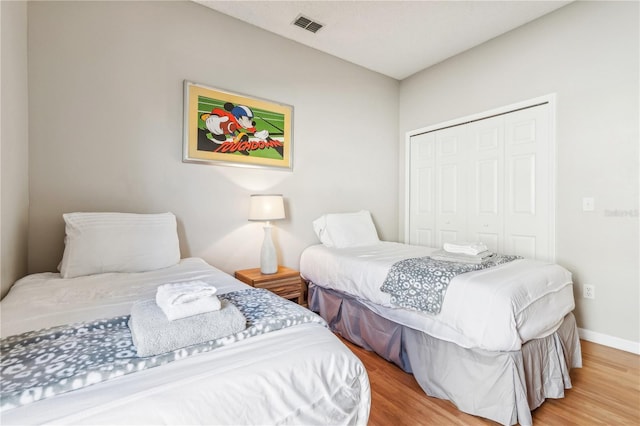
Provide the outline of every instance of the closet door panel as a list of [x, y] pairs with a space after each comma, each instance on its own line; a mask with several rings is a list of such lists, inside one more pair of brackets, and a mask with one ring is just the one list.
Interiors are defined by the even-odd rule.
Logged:
[[435, 160], [436, 180], [435, 185], [436, 205], [435, 224], [438, 231], [436, 235], [435, 246], [439, 247], [448, 242], [464, 240], [467, 236], [466, 231], [466, 176], [467, 159], [466, 150], [466, 129], [462, 126], [451, 127], [434, 133], [435, 137], [436, 155]]
[[458, 180], [458, 176], [460, 172], [458, 164], [441, 164], [438, 168], [439, 174], [438, 178], [439, 186], [439, 194], [440, 198], [439, 203], [440, 207], [439, 212], [443, 215], [457, 215], [460, 193], [460, 188]]
[[514, 155], [510, 160], [509, 188], [510, 212], [515, 215], [514, 220], [521, 219], [528, 220], [536, 215], [536, 155], [532, 153], [523, 155]]
[[411, 137], [410, 146], [411, 169], [410, 174], [410, 209], [409, 218], [410, 226], [409, 243], [418, 245], [431, 246], [435, 245], [435, 137], [433, 133], [428, 133]]
[[549, 196], [552, 180], [549, 142], [548, 105], [541, 105], [505, 115], [505, 167], [506, 175], [505, 208], [505, 252], [550, 261], [552, 256], [550, 245], [549, 228], [551, 221], [552, 207]]
[[528, 258], [536, 258], [536, 254], [540, 251], [536, 247], [538, 243], [538, 237], [531, 235], [521, 235], [511, 234], [509, 237], [510, 250], [509, 251], [510, 254], [516, 254], [523, 257]]
[[468, 239], [472, 241], [480, 241], [486, 244], [490, 251], [500, 252], [504, 251], [503, 232], [503, 207], [504, 175], [503, 171], [504, 155], [504, 117], [498, 116], [467, 124], [468, 152], [468, 168], [471, 172], [468, 178], [468, 201], [467, 215]]

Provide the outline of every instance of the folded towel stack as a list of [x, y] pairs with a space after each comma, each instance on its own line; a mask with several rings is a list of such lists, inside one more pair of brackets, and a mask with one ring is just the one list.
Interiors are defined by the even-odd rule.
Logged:
[[477, 256], [482, 253], [488, 251], [487, 247], [484, 243], [480, 242], [461, 242], [459, 243], [445, 243], [443, 246], [445, 252], [456, 254], [463, 254], [471, 256]]
[[133, 341], [139, 357], [150, 356], [172, 351], [180, 348], [216, 339], [240, 332], [246, 328], [246, 319], [237, 307], [224, 299], [219, 310], [172, 321], [168, 320], [154, 300], [150, 299], [134, 302], [128, 324], [131, 331]]
[[206, 313], [216, 311], [221, 309], [221, 302], [216, 295], [217, 288], [203, 281], [195, 280], [161, 285], [157, 290], [155, 301], [165, 315], [168, 320], [172, 321], [192, 316]]
[[496, 254], [491, 252], [490, 252], [485, 244], [481, 242], [460, 242], [456, 243], [445, 243], [442, 250], [434, 251], [430, 257], [435, 260], [439, 260], [464, 263], [480, 264], [484, 261], [491, 259]]
[[439, 260], [446, 261], [463, 263], [480, 264], [485, 261], [495, 258], [496, 254], [485, 250], [477, 255], [469, 255], [465, 254], [455, 253], [448, 252], [444, 250], [435, 250], [429, 257], [435, 260]]

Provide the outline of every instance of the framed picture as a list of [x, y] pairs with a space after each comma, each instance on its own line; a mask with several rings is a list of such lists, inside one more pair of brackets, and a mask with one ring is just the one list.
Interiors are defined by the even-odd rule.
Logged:
[[183, 161], [251, 167], [271, 167], [291, 170], [293, 154], [292, 125], [293, 106], [278, 103], [246, 96], [185, 81], [184, 86], [184, 124]]

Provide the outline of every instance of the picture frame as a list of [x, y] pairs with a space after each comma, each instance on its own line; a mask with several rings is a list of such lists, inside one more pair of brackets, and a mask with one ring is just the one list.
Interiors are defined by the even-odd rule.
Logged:
[[211, 87], [185, 80], [184, 85], [184, 117], [183, 162], [188, 162], [245, 167], [274, 168], [291, 171], [293, 167], [293, 144], [292, 133], [293, 111], [292, 106]]

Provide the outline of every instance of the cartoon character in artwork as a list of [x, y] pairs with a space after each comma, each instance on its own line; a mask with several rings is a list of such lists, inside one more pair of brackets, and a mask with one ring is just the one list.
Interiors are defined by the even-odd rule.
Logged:
[[253, 111], [249, 107], [242, 105], [235, 105], [228, 102], [224, 104], [224, 109], [219, 108], [215, 108], [209, 113], [202, 114], [201, 117], [210, 133], [211, 137], [217, 141], [222, 142], [226, 141], [228, 136], [231, 136], [235, 142], [247, 141], [250, 133], [259, 139], [266, 140], [269, 136], [268, 130], [256, 131]]

